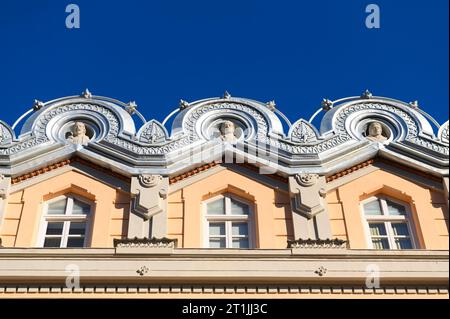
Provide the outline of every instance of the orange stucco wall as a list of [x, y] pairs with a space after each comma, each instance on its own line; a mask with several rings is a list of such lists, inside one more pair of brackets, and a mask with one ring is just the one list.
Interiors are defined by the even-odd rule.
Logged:
[[10, 194], [6, 207], [0, 234], [4, 247], [36, 247], [42, 219], [43, 204], [48, 200], [64, 194], [72, 193], [85, 198], [93, 204], [93, 219], [90, 224], [91, 242], [90, 247], [113, 247], [113, 238], [122, 238], [126, 236], [130, 201], [130, 195], [111, 186], [76, 171], [69, 171], [28, 187], [23, 190]]
[[413, 219], [412, 224], [415, 228], [416, 238], [421, 249], [449, 249], [448, 210], [443, 192], [433, 189], [383, 170], [377, 170], [345, 184], [329, 192], [327, 198], [333, 236], [344, 239], [348, 239], [351, 248], [358, 249], [368, 248], [367, 237], [364, 226], [365, 221], [360, 206], [360, 202], [370, 197], [382, 194], [400, 200], [409, 204], [411, 209]]
[[254, 203], [255, 222], [254, 227], [257, 248], [278, 248], [282, 249], [287, 247], [287, 240], [293, 240], [293, 230], [288, 193], [268, 186], [230, 170], [224, 170], [171, 193], [168, 199], [168, 237], [178, 239], [179, 247], [190, 248], [204, 247], [204, 233], [202, 226], [204, 222], [203, 207], [202, 202], [219, 194], [230, 193]]
[[[168, 237], [178, 239], [178, 247], [189, 248], [204, 247], [205, 239], [203, 201], [220, 194], [229, 193], [254, 203], [254, 217], [253, 230], [256, 248], [281, 249], [286, 248], [287, 241], [294, 239], [289, 194], [284, 190], [264, 184], [258, 180], [228, 169], [224, 169], [213, 174], [208, 174], [179, 189], [173, 185], [169, 186], [168, 207]], [[93, 203], [93, 219], [91, 223], [91, 247], [113, 247], [113, 238], [123, 238], [127, 236], [128, 220], [130, 205], [130, 194], [75, 170], [67, 171], [38, 183], [31, 184], [22, 190], [14, 192], [8, 196], [0, 231], [3, 247], [36, 247], [42, 219], [43, 204], [48, 200], [65, 193], [74, 193], [85, 198]], [[368, 249], [368, 237], [366, 233], [364, 216], [361, 211], [360, 202], [372, 196], [382, 194], [408, 203], [411, 209], [418, 248], [427, 249], [448, 249], [448, 211], [445, 196], [441, 190], [428, 187], [414, 181], [380, 169], [348, 182], [329, 191], [326, 197], [332, 233], [332, 237], [348, 240], [351, 249]]]

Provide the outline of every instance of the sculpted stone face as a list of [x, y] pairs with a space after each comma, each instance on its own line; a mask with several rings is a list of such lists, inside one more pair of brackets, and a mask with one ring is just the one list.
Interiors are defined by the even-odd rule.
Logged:
[[68, 140], [75, 144], [83, 145], [87, 145], [90, 139], [86, 134], [86, 127], [84, 123], [80, 122], [75, 122], [71, 129], [72, 135], [68, 137]]
[[229, 142], [236, 142], [237, 139], [236, 138], [234, 134], [235, 132], [235, 124], [232, 122], [228, 120], [221, 123], [220, 128], [221, 136], [222, 140]]
[[381, 142], [386, 141], [387, 139], [383, 134], [383, 129], [381, 123], [377, 122], [372, 122], [369, 126], [368, 132], [369, 130], [369, 134], [367, 137], [369, 140]]

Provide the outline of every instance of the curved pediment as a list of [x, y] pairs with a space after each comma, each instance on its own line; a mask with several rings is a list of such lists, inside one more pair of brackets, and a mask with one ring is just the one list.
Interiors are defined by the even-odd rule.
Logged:
[[[174, 111], [171, 132], [161, 123], [156, 120], [147, 121], [137, 110], [137, 106], [133, 101], [127, 104], [110, 98], [94, 96], [87, 91], [81, 96], [66, 97], [44, 103], [36, 101], [34, 107], [23, 116], [25, 120], [19, 136], [15, 137], [14, 130], [5, 123], [0, 121], [0, 169], [5, 173], [13, 174], [30, 168], [30, 158], [43, 165], [47, 162], [70, 157], [76, 154], [129, 174], [145, 171], [169, 174], [185, 170], [192, 165], [193, 153], [202, 163], [219, 159], [226, 153], [231, 152], [244, 159], [263, 163], [286, 175], [301, 169], [303, 165], [314, 165], [326, 173], [342, 166], [339, 162], [352, 165], [355, 160], [367, 159], [381, 154], [400, 161], [405, 161], [435, 173], [448, 168], [448, 121], [435, 133], [431, 123], [417, 105], [386, 98], [367, 95], [357, 98], [340, 99], [336, 103], [327, 99], [323, 110], [324, 114], [318, 131], [310, 121], [299, 119], [292, 125], [276, 107], [275, 102], [264, 103], [248, 99], [231, 97], [228, 93], [220, 98], [212, 98], [191, 102], [181, 101], [179, 109]], [[283, 127], [283, 120], [288, 128], [287, 136]]]

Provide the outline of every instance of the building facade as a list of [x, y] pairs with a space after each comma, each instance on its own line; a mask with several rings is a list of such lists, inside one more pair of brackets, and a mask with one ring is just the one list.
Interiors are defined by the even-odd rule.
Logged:
[[80, 96], [66, 97], [44, 103], [39, 101], [12, 126], [0, 120], [0, 298], [325, 298], [448, 298], [449, 122], [440, 125], [416, 104], [375, 96], [367, 91], [362, 95], [333, 101], [323, 100], [321, 108], [308, 120], [300, 119], [292, 123], [277, 108], [274, 102], [263, 103], [229, 95], [189, 103], [184, 101], [162, 122], [145, 119], [134, 102], [126, 104], [110, 98], [94, 96], [87, 90]]

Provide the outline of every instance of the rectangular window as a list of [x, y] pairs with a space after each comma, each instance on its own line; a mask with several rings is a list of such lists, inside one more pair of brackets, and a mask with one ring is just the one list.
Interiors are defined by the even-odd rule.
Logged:
[[77, 248], [84, 247], [86, 240], [87, 222], [91, 212], [91, 206], [84, 202], [69, 196], [57, 201], [52, 202], [47, 205], [47, 209], [44, 216], [44, 231], [42, 247], [71, 248]]
[[251, 248], [251, 239], [249, 234], [250, 210], [250, 206], [243, 202], [229, 196], [225, 196], [217, 199], [206, 204], [206, 218], [208, 229], [208, 233], [207, 235], [209, 248]]
[[410, 220], [407, 211], [407, 207], [398, 203], [382, 198], [377, 198], [363, 205], [363, 209], [369, 230], [370, 242], [373, 249], [413, 249], [414, 246], [409, 227]]

